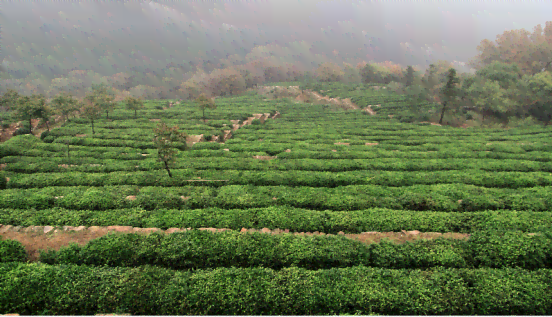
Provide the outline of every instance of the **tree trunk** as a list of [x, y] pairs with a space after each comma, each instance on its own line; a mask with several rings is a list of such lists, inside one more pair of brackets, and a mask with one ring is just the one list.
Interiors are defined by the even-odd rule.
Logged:
[[443, 104], [443, 106], [440, 119], [439, 122], [439, 124], [442, 124], [443, 119], [445, 111], [446, 111], [446, 107], [447, 103], [446, 100]]
[[205, 108], [203, 108], [203, 116], [204, 124], [206, 122], [205, 115]]
[[137, 110], [135, 110], [135, 120], [137, 116]]
[[67, 143], [67, 157], [69, 158], [70, 157], [69, 150], [69, 143]]
[[94, 129], [94, 123], [92, 119], [91, 122], [92, 130], [93, 134], [95, 134]]
[[107, 120], [109, 120], [108, 113], [107, 109], [106, 111], [106, 116]]
[[32, 129], [33, 131], [32, 126], [32, 121], [30, 117], [29, 119], [30, 131], [31, 135], [34, 135]]
[[49, 121], [46, 121], [47, 129], [49, 133]]
[[172, 175], [169, 169], [168, 165], [166, 161], [164, 161], [165, 167], [165, 168], [167, 171], [170, 178], [172, 178]]

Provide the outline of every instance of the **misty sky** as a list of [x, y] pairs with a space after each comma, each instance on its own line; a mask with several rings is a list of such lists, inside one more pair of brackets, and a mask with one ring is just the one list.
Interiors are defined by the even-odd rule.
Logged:
[[362, 60], [379, 62], [388, 60], [405, 65], [426, 65], [437, 59], [465, 62], [477, 54], [476, 46], [484, 39], [495, 40], [497, 35], [507, 30], [523, 28], [531, 32], [538, 23], [544, 27], [546, 20], [552, 20], [552, 3], [528, 1], [448, 1], [328, 1], [306, 0], [222, 1], [14, 1], [2, 0], [0, 9], [2, 21], [1, 36], [2, 78], [23, 78], [36, 73], [52, 79], [75, 69], [93, 70], [105, 76], [128, 70], [152, 71], [176, 64], [187, 69], [206, 60], [218, 61], [235, 54], [245, 60], [272, 54], [284, 61], [292, 62], [296, 61], [313, 66], [328, 59], [352, 62]]

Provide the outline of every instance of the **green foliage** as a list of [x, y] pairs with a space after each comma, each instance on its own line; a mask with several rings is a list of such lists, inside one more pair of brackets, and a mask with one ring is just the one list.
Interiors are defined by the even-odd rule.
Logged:
[[520, 91], [519, 97], [526, 106], [527, 112], [537, 120], [547, 125], [552, 121], [552, 74], [549, 72], [544, 72], [531, 76], [524, 75], [518, 86]]
[[507, 90], [511, 87], [515, 87], [517, 83], [522, 77], [522, 73], [520, 69], [516, 63], [507, 63], [500, 61], [493, 61], [493, 62], [485, 66], [477, 71], [476, 75], [491, 81], [499, 82], [500, 88]]
[[218, 268], [191, 272], [170, 270], [149, 265], [133, 268], [123, 268], [13, 263], [2, 263], [0, 267], [0, 279], [4, 296], [0, 298], [0, 311], [15, 311], [23, 315], [39, 314], [62, 315], [88, 315], [111, 313], [137, 315], [344, 315], [348, 314], [369, 315], [545, 315], [551, 312], [550, 270], [529, 271], [518, 269], [465, 269], [437, 268], [426, 270], [397, 270], [363, 267], [340, 268], [315, 271], [293, 267], [277, 271], [265, 268]]
[[7, 181], [5, 173], [4, 173], [0, 171], [0, 190], [8, 188], [7, 187]]
[[154, 136], [153, 141], [156, 148], [157, 148], [159, 161], [163, 162], [168, 173], [170, 178], [172, 177], [169, 168], [174, 162], [174, 155], [176, 154], [176, 150], [174, 148], [176, 142], [182, 143], [185, 147], [186, 138], [186, 134], [178, 131], [177, 125], [169, 129], [165, 123], [160, 123], [154, 130]]
[[55, 97], [51, 99], [50, 104], [53, 109], [59, 114], [64, 116], [68, 120], [69, 115], [74, 112], [78, 110], [78, 103], [76, 99], [71, 96], [73, 95], [66, 93], [58, 93]]
[[99, 105], [93, 102], [88, 101], [83, 107], [82, 109], [82, 113], [83, 117], [84, 117], [90, 121], [92, 129], [93, 134], [95, 134], [94, 125], [94, 121], [100, 118], [100, 115], [102, 110]]
[[520, 267], [526, 269], [552, 268], [552, 241], [550, 237], [542, 234], [530, 236], [523, 232], [477, 232], [471, 235], [469, 240], [446, 239], [422, 240], [400, 244], [384, 241], [380, 243], [367, 244], [340, 236], [301, 236], [286, 234], [241, 233], [233, 231], [220, 233], [198, 230], [170, 234], [156, 233], [145, 236], [138, 234], [112, 234], [93, 240], [81, 247], [77, 244], [54, 251], [42, 253], [40, 261], [50, 264], [72, 264], [101, 266], [105, 265], [114, 266], [134, 267], [149, 264], [178, 270], [187, 269], [200, 269], [222, 267], [262, 267], [277, 269], [294, 266], [312, 270], [363, 265], [383, 268], [404, 269], [427, 268], [439, 266], [457, 268], [479, 268], [486, 267], [497, 268]]
[[104, 84], [98, 85], [92, 85], [92, 92], [87, 94], [85, 98], [86, 101], [93, 104], [98, 107], [101, 111], [105, 111], [108, 119], [109, 119], [109, 111], [113, 110], [115, 105], [114, 101], [114, 95], [111, 89]]
[[[131, 97], [126, 97], [128, 98], [125, 98], [124, 102], [128, 110], [134, 110], [135, 112], [135, 120], [137, 113], [136, 115], [137, 110], [144, 109], [145, 107], [143, 101], [139, 99]], [[162, 111], [162, 106], [161, 109]]]
[[377, 66], [372, 64], [366, 64], [360, 71], [361, 78], [364, 84], [373, 83], [383, 83], [388, 84], [391, 80], [390, 74]]
[[412, 86], [414, 82], [414, 70], [412, 66], [410, 64], [407, 68], [404, 80], [405, 82], [405, 86], [408, 87]]
[[31, 129], [27, 127], [23, 127], [14, 131], [13, 136], [29, 134], [33, 134], [31, 132]]
[[206, 94], [202, 93], [195, 100], [196, 103], [203, 114], [203, 119], [205, 123], [205, 109], [216, 109], [216, 105], [213, 99], [209, 98], [207, 98]]
[[0, 238], [0, 263], [5, 262], [27, 262], [27, 253], [24, 247], [19, 241], [7, 239], [3, 241], [1, 236]]
[[41, 132], [40, 139], [44, 141], [45, 138], [49, 136], [50, 132], [48, 131], [44, 131], [42, 134]]

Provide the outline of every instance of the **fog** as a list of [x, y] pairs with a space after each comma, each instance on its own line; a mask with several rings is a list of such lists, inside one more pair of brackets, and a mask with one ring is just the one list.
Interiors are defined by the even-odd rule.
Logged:
[[483, 3], [479, 1], [444, 2], [432, 1], [359, 1], [267, 0], [257, 1], [2, 1], [1, 53], [2, 64], [1, 80], [47, 81], [75, 70], [93, 71], [103, 76], [124, 72], [152, 73], [158, 76], [175, 77], [182, 81], [199, 69], [208, 72], [218, 68], [241, 64], [265, 57], [311, 69], [326, 61], [356, 63], [363, 61], [390, 61], [403, 65], [417, 65], [424, 68], [433, 61], [441, 59], [455, 62], [460, 71], [468, 71], [462, 65], [477, 54], [477, 45], [484, 39], [496, 40], [496, 36], [508, 30], [525, 28], [530, 31], [538, 24], [544, 25], [552, 14], [552, 3], [523, 1]]

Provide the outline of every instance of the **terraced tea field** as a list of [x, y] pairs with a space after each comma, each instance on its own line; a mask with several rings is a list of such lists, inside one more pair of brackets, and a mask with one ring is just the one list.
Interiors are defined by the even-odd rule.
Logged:
[[[0, 144], [0, 164], [6, 183], [0, 193], [0, 293], [0, 313], [60, 315], [115, 313], [161, 315], [222, 315], [429, 314], [552, 314], [552, 129], [539, 126], [522, 129], [496, 130], [399, 123], [387, 115], [394, 112], [392, 102], [374, 92], [373, 97], [351, 99], [360, 109], [345, 110], [286, 98], [273, 100], [258, 94], [216, 99], [218, 109], [208, 111], [206, 123], [194, 104], [188, 101], [162, 111], [152, 100], [134, 121], [132, 111], [118, 110], [95, 123], [93, 136], [88, 122], [78, 117], [53, 130], [44, 140], [27, 135], [13, 137]], [[190, 134], [188, 149], [181, 144], [169, 178], [152, 141], [153, 129], [161, 121]], [[212, 135], [226, 135], [225, 143], [204, 141]], [[375, 116], [361, 109], [374, 104]]]

